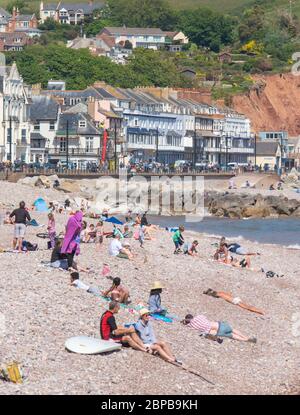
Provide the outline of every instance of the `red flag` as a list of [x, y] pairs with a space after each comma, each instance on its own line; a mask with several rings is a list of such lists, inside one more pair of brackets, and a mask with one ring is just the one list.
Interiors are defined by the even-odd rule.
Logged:
[[102, 162], [104, 162], [106, 158], [106, 154], [107, 140], [108, 137], [107, 130], [104, 130], [103, 136], [103, 140], [102, 155]]

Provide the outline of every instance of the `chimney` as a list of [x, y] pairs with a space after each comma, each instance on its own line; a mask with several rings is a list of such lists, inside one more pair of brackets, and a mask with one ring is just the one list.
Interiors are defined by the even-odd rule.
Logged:
[[15, 19], [16, 15], [16, 8], [17, 7], [13, 6], [12, 14], [12, 18]]
[[18, 7], [16, 10], [16, 16], [19, 16], [20, 14]]

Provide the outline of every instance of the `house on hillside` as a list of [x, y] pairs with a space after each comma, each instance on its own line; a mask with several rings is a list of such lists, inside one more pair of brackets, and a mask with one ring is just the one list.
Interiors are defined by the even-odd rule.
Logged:
[[140, 47], [144, 48], [157, 50], [163, 48], [165, 44], [166, 38], [166, 34], [161, 29], [157, 28], [129, 28], [125, 27], [106, 27], [96, 36], [102, 39], [103, 35], [113, 38], [116, 44], [120, 44], [125, 46], [126, 42], [130, 43], [133, 49]]
[[170, 32], [165, 32], [166, 38], [166, 49], [171, 52], [178, 52], [182, 51], [183, 46], [188, 44], [189, 42], [189, 38], [182, 32], [172, 32], [168, 31]]
[[22, 32], [6, 33], [1, 33], [0, 31], [0, 51], [22, 51], [27, 44], [28, 46], [32, 42], [30, 38], [27, 34]]
[[197, 75], [197, 73], [194, 69], [190, 68], [186, 67], [188, 68], [182, 68], [179, 72], [180, 74], [186, 78], [190, 79], [191, 80], [195, 80]]
[[24, 15], [20, 14], [19, 9], [14, 6], [12, 16], [7, 11], [0, 7], [0, 33], [10, 33], [21, 32], [26, 33], [29, 37], [40, 36], [41, 31], [37, 29], [38, 21], [35, 14], [28, 15]]
[[61, 1], [57, 4], [44, 4], [41, 0], [40, 7], [40, 22], [43, 23], [48, 19], [53, 19], [58, 22], [64, 24], [74, 24], [72, 25], [81, 24], [85, 18], [91, 18], [96, 10], [100, 10], [104, 7], [104, 3], [90, 1], [86, 3], [72, 3]]
[[219, 62], [223, 63], [227, 63], [228, 64], [232, 63], [232, 57], [231, 53], [225, 51], [223, 52], [222, 52], [218, 54], [218, 58]]

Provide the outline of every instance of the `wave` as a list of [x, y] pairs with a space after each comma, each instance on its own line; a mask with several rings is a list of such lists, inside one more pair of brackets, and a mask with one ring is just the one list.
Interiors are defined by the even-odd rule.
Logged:
[[295, 249], [300, 250], [300, 245], [298, 244], [294, 244], [296, 245], [289, 245], [285, 247], [288, 249]]
[[[207, 237], [220, 239], [225, 235], [209, 233], [205, 232], [197, 231], [197, 232], [202, 234]], [[229, 236], [231, 235], [227, 236], [226, 237], [227, 240], [242, 241], [246, 239], [246, 238], [241, 235], [235, 236]]]

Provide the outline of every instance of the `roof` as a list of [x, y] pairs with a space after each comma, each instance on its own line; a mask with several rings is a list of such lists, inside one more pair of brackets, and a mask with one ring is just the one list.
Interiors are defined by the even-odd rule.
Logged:
[[[101, 129], [96, 128], [91, 119], [87, 114], [81, 113], [74, 113], [66, 112], [61, 114], [59, 118], [59, 122], [57, 134], [59, 136], [66, 136], [67, 124], [68, 122], [68, 131], [70, 136], [87, 135], [98, 135], [101, 133]], [[86, 127], [79, 127], [79, 121], [86, 121]]]
[[266, 141], [256, 142], [256, 154], [259, 156], [275, 156], [279, 146], [279, 144], [278, 142], [270, 141], [268, 142]]
[[20, 15], [15, 17], [16, 20], [19, 21], [31, 21], [34, 17], [35, 19], [35, 15], [33, 14], [31, 15]]
[[57, 7], [57, 4], [46, 4], [43, 6], [43, 10], [46, 11], [55, 11]]
[[30, 135], [30, 139], [33, 140], [46, 140], [46, 138], [38, 132], [31, 132]]
[[2, 16], [6, 18], [8, 18], [12, 15], [4, 9], [5, 8], [0, 7], [0, 16]]
[[165, 36], [165, 32], [164, 32], [159, 28], [137, 28], [117, 27], [105, 27], [103, 30], [107, 31], [112, 34], [115, 35], [156, 35]]
[[104, 4], [99, 2], [95, 3], [67, 3], [61, 2], [59, 5], [58, 9], [65, 9], [69, 11], [72, 10], [82, 10], [84, 14], [91, 14], [94, 10], [101, 9], [104, 7]]
[[107, 46], [111, 48], [115, 46], [115, 41], [114, 37], [109, 35], [105, 33], [103, 33], [99, 35], [98, 34], [97, 38], [102, 40]]
[[58, 110], [59, 106], [57, 102], [49, 97], [45, 96], [41, 96], [39, 95], [37, 96], [32, 96], [32, 103], [30, 107], [30, 118], [32, 121], [39, 120], [56, 120], [57, 118]]

